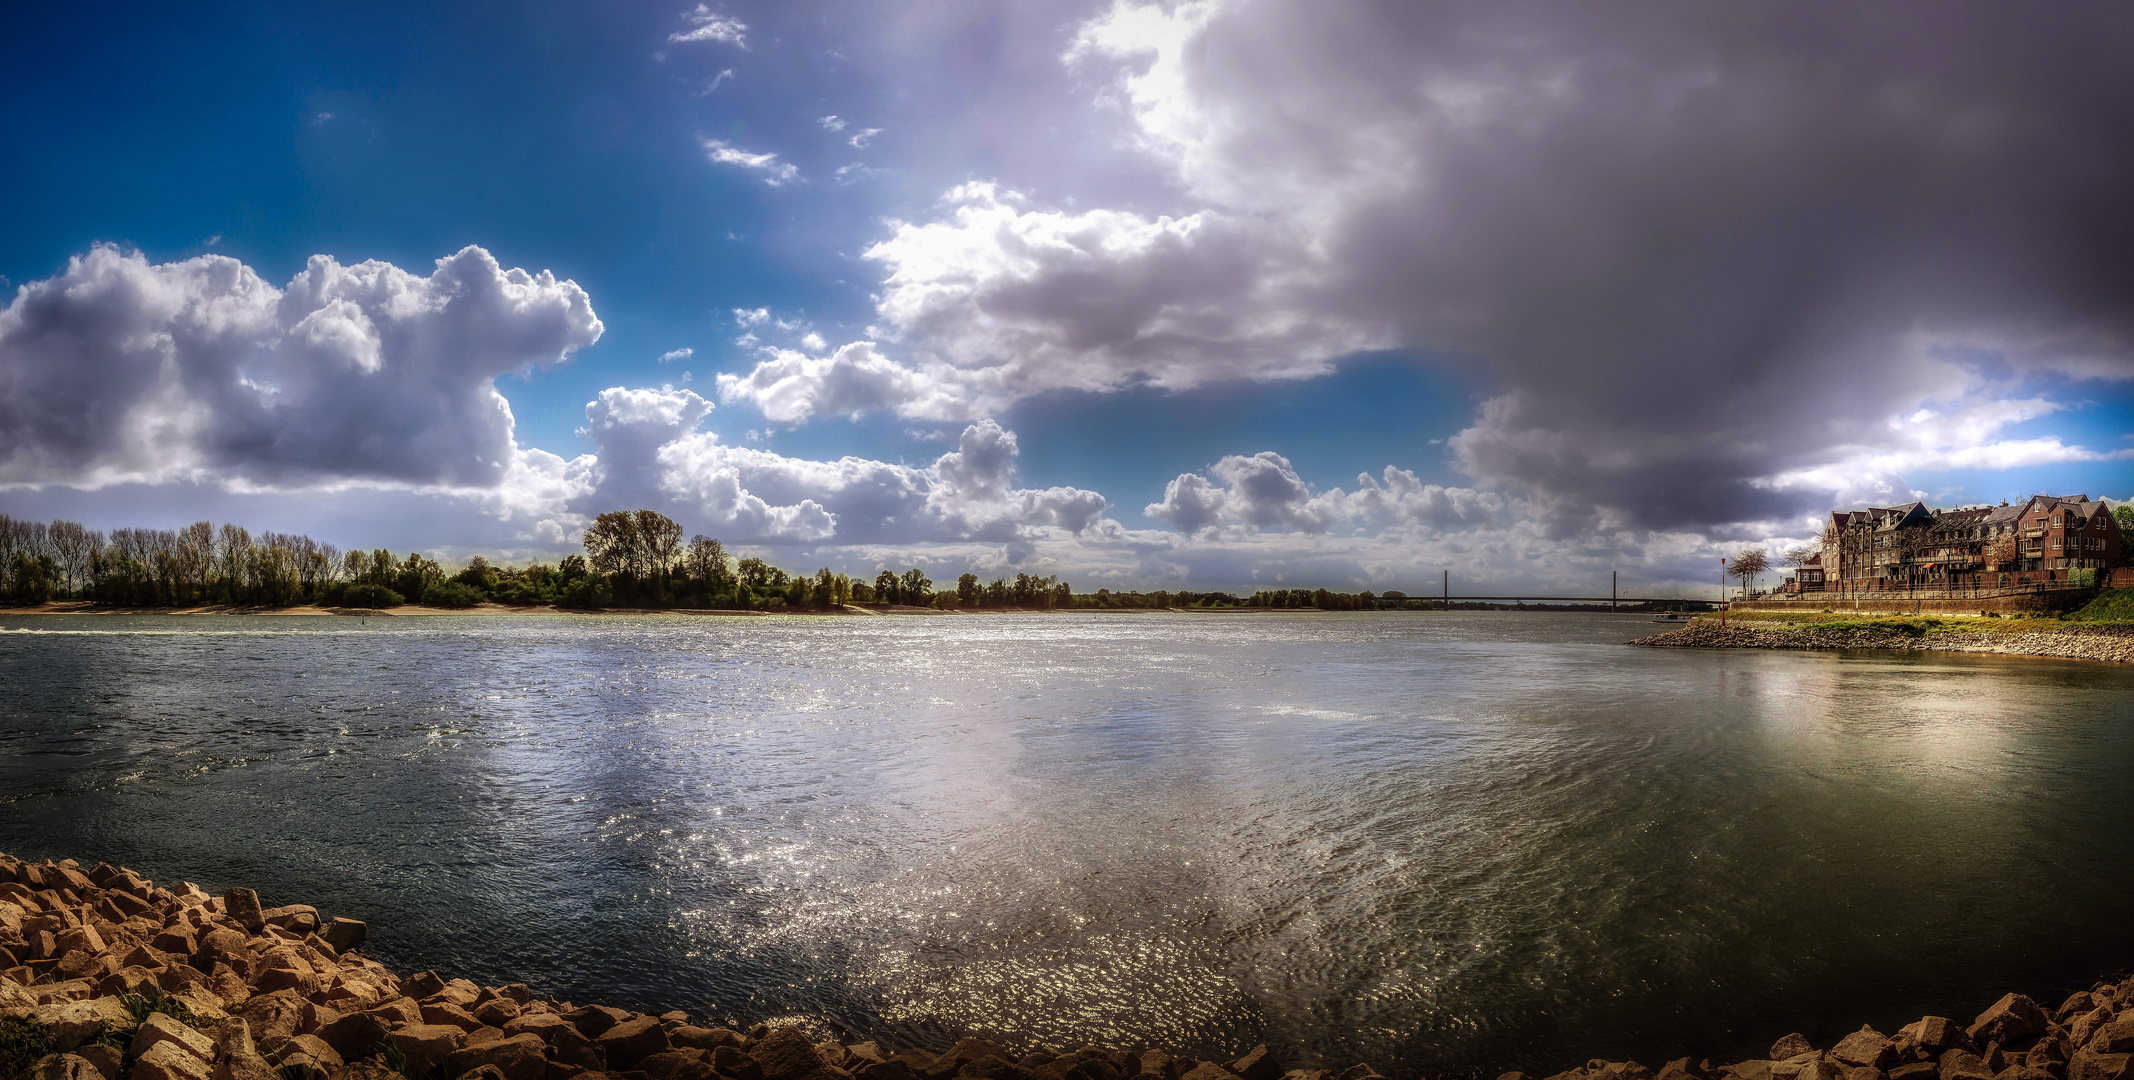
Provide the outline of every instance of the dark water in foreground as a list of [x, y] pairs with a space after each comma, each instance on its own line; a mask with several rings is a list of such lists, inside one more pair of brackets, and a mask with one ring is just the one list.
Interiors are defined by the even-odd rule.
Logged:
[[713, 1012], [743, 1021], [798, 1014], [897, 1040], [976, 1030], [1054, 1046], [1088, 1040], [1231, 1051], [1264, 1039], [1291, 1057], [1370, 1061], [1396, 1076], [1559, 1070], [1594, 1056], [1748, 1055], [1796, 1028], [1822, 1044], [1868, 1020], [1887, 1030], [1925, 1012], [1976, 1010], [2006, 989], [2058, 992], [2134, 962], [2134, 671], [2023, 658], [1649, 651], [1616, 644], [1652, 628], [1633, 616], [1383, 614], [799, 619], [474, 617], [328, 620], [143, 617], [0, 618], [0, 851], [111, 862], [369, 919], [379, 958], [568, 997]]

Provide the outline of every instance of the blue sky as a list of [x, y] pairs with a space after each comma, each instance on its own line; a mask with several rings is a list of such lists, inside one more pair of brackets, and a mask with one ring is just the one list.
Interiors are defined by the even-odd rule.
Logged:
[[[1020, 4], [693, 4], [41, 9], [17, 17], [0, 49], [12, 148], [0, 161], [0, 272], [16, 298], [0, 328], [0, 513], [170, 527], [201, 515], [305, 528], [344, 544], [532, 557], [568, 550], [585, 515], [631, 499], [789, 563], [1050, 572], [1114, 587], [1401, 586], [1447, 569], [1507, 587], [1540, 588], [1616, 568], [1646, 589], [1686, 588], [1718, 550], [1804, 540], [1822, 510], [1920, 497], [1952, 505], [2044, 492], [2134, 496], [2134, 399], [2124, 159], [2093, 149], [2118, 126], [2124, 17], [2045, 30], [1974, 13], [1948, 22], [1937, 45], [1981, 74], [1965, 79], [1885, 25], [1839, 10], [1703, 19], [1660, 4], [1603, 24], [1542, 5]], [[2081, 153], [2084, 168], [2042, 177], [2026, 164]]]

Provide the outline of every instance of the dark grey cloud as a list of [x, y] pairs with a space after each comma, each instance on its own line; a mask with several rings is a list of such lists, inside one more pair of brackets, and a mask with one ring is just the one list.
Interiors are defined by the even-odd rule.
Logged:
[[1701, 528], [1798, 518], [1842, 498], [1903, 489], [1902, 470], [2096, 458], [2097, 451], [2006, 438], [2011, 401], [2035, 398], [2037, 377], [2134, 378], [2134, 272], [2124, 255], [2134, 237], [2134, 64], [2134, 10], [2100, 3], [2037, 10], [1969, 2], [1781, 5], [1237, 2], [1163, 7], [1120, 2], [1066, 34], [1062, 62], [1130, 123], [1130, 141], [1169, 171], [1168, 187], [1113, 204], [1008, 196], [1049, 162], [1027, 155], [925, 222], [903, 225], [870, 252], [888, 274], [878, 305], [884, 328], [914, 356], [899, 408], [944, 416], [1051, 389], [1312, 375], [1357, 347], [1397, 345], [1448, 351], [1491, 370], [1501, 391], [1449, 445], [1455, 461], [1485, 485], [1522, 492], [1555, 529]]

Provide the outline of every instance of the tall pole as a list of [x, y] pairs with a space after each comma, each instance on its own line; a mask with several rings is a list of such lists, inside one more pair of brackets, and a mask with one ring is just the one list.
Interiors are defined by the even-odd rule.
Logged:
[[1449, 612], [1449, 568], [1443, 572], [1443, 606], [1445, 611]]
[[1618, 588], [1617, 584], [1618, 576], [1618, 571], [1611, 571], [1611, 614], [1617, 610], [1617, 600]]
[[1720, 610], [1722, 627], [1726, 625], [1727, 613], [1725, 596], [1726, 560], [1722, 555], [1719, 560], [1721, 570], [1720, 581], [1721, 590], [1720, 595]]

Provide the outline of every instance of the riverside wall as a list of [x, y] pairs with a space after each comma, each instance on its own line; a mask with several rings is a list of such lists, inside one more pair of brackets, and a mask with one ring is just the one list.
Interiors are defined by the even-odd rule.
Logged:
[[[757, 1024], [744, 1030], [679, 1010], [653, 1015], [544, 997], [523, 984], [489, 987], [427, 971], [403, 977], [361, 954], [368, 926], [297, 904], [264, 908], [254, 890], [232, 887], [216, 897], [187, 882], [164, 889], [123, 868], [66, 861], [31, 864], [0, 857], [0, 1080], [1369, 1080], [1380, 1075], [1363, 1063], [1335, 1071], [1318, 1062], [1281, 1063], [1262, 1045], [1229, 1060], [1207, 1060], [1145, 1047], [1013, 1048], [976, 1036], [939, 1047], [894, 1047], [815, 1036], [798, 1026]], [[1930, 1015], [1887, 1036], [1867, 1026], [1822, 1049], [1798, 1033], [1781, 1036], [1765, 1056], [1724, 1064], [1681, 1057], [1658, 1068], [1595, 1059], [1551, 1075], [1547, 1080], [2134, 1080], [2134, 978], [2075, 993], [2051, 1010], [2020, 994], [2006, 994], [1968, 1024]], [[1497, 1080], [1530, 1080], [1512, 1071]]]

